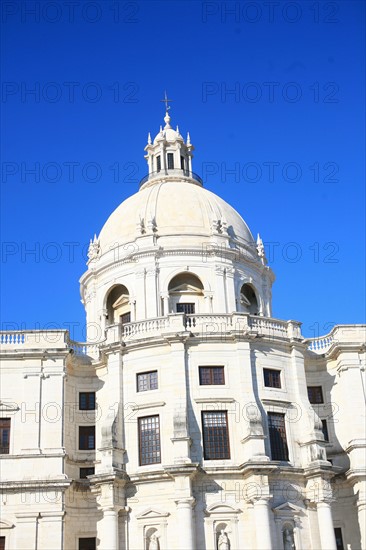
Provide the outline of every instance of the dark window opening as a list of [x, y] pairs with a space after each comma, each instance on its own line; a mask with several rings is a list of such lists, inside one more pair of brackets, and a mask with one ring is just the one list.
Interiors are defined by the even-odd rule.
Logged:
[[336, 541], [336, 549], [339, 550], [344, 550], [344, 547], [342, 533], [342, 529], [338, 527], [336, 528], [334, 528], [335, 537]]
[[322, 426], [322, 432], [324, 436], [325, 441], [329, 441], [329, 434], [328, 432], [327, 421], [324, 419], [321, 420]]
[[200, 385], [221, 385], [225, 384], [224, 371], [224, 367], [199, 367], [199, 375]]
[[281, 372], [278, 370], [265, 368], [264, 370], [263, 368], [264, 378], [264, 383], [266, 387], [281, 388]]
[[160, 155], [156, 157], [156, 164], [157, 172], [160, 172], [161, 170], [161, 159]]
[[9, 454], [10, 434], [11, 419], [9, 418], [1, 418], [0, 421], [0, 454]]
[[120, 322], [123, 324], [130, 323], [131, 321], [131, 312], [126, 312], [126, 313], [120, 316]]
[[181, 168], [183, 170], [185, 170], [185, 159], [182, 155], [180, 158]]
[[154, 416], [138, 418], [139, 444], [139, 451], [140, 465], [156, 464], [161, 462], [160, 428], [159, 415]]
[[5, 536], [1, 536], [0, 539], [0, 550], [5, 550], [5, 540], [6, 540]]
[[79, 450], [94, 450], [95, 448], [95, 426], [79, 426]]
[[289, 457], [286, 434], [285, 425], [285, 415], [280, 413], [268, 413], [268, 424], [270, 443], [272, 460], [288, 461]]
[[176, 305], [176, 309], [177, 313], [194, 314], [195, 312], [195, 304], [193, 303], [179, 303]]
[[227, 411], [204, 411], [202, 415], [203, 439], [204, 457], [207, 460], [230, 459], [230, 454], [229, 439], [227, 417]]
[[96, 537], [89, 537], [87, 538], [79, 538], [79, 542], [78, 549], [81, 550], [96, 550]]
[[137, 374], [137, 391], [139, 392], [151, 390], [158, 389], [158, 378], [157, 371], [149, 371], [151, 372], [141, 373]]
[[79, 395], [79, 409], [82, 410], [95, 410], [96, 406], [95, 399], [95, 392], [80, 392]]
[[168, 153], [167, 155], [168, 169], [173, 169], [174, 167], [174, 154], [172, 153]]
[[81, 479], [85, 479], [90, 475], [94, 475], [95, 471], [95, 468], [93, 467], [82, 467], [84, 468], [80, 468], [79, 477]]
[[308, 393], [308, 397], [311, 404], [320, 404], [324, 403], [323, 398], [322, 386], [308, 386], [307, 389]]

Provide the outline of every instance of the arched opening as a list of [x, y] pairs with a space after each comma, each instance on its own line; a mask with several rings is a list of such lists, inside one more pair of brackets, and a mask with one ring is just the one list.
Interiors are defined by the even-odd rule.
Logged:
[[107, 314], [107, 325], [122, 323], [122, 324], [127, 323], [131, 321], [131, 315], [129, 295], [129, 291], [124, 285], [118, 284], [110, 291], [108, 295], [106, 304]]
[[251, 284], [246, 283], [242, 285], [240, 292], [240, 302], [242, 310], [246, 313], [253, 315], [259, 315], [259, 309], [257, 297], [254, 289]]
[[173, 313], [196, 314], [199, 310], [199, 304], [203, 297], [203, 292], [204, 288], [202, 283], [198, 277], [192, 273], [188, 272], [177, 274], [170, 282], [168, 288], [170, 307]]
[[157, 529], [153, 527], [150, 527], [146, 532], [146, 550], [160, 550], [159, 535]]

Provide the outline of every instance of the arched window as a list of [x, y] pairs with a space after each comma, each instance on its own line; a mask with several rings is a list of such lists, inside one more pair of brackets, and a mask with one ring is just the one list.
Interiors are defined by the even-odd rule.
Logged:
[[246, 283], [242, 285], [240, 292], [240, 303], [243, 311], [250, 314], [255, 315], [259, 315], [259, 309], [258, 302], [255, 291], [251, 284]]
[[112, 288], [109, 293], [107, 299], [106, 307], [107, 311], [107, 325], [110, 325], [120, 323], [126, 323], [130, 322], [131, 318], [129, 298], [129, 292], [127, 288], [123, 285], [119, 284]]
[[189, 272], [185, 272], [177, 275], [170, 281], [168, 288], [170, 302], [170, 306], [174, 313], [179, 313], [192, 314], [197, 313], [197, 308], [200, 298], [203, 297], [203, 292], [204, 288], [202, 283], [197, 276]]

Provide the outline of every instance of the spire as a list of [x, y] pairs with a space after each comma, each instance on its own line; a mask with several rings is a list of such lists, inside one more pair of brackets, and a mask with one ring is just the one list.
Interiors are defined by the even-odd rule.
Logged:
[[190, 133], [188, 131], [187, 133], [187, 138], [186, 143], [187, 145], [191, 145], [190, 137]]
[[148, 136], [148, 144], [150, 145], [152, 142], [151, 135], [149, 131]]

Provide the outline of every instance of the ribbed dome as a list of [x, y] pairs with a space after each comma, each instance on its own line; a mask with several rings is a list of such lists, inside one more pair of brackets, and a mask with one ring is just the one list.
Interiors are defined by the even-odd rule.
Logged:
[[193, 183], [174, 181], [162, 181], [142, 190], [125, 200], [111, 215], [103, 227], [99, 236], [99, 240], [102, 253], [107, 251], [117, 243], [121, 245], [132, 242], [142, 234], [141, 228], [149, 234], [153, 225], [158, 237], [171, 237], [168, 244], [173, 245], [175, 239], [178, 248], [180, 243], [187, 243], [186, 237], [190, 236], [190, 243], [194, 242], [198, 247], [203, 241], [202, 237], [212, 237], [214, 224], [219, 222], [225, 225], [231, 237], [241, 242], [252, 245], [254, 241], [250, 230], [239, 214], [225, 201], [213, 193]]

